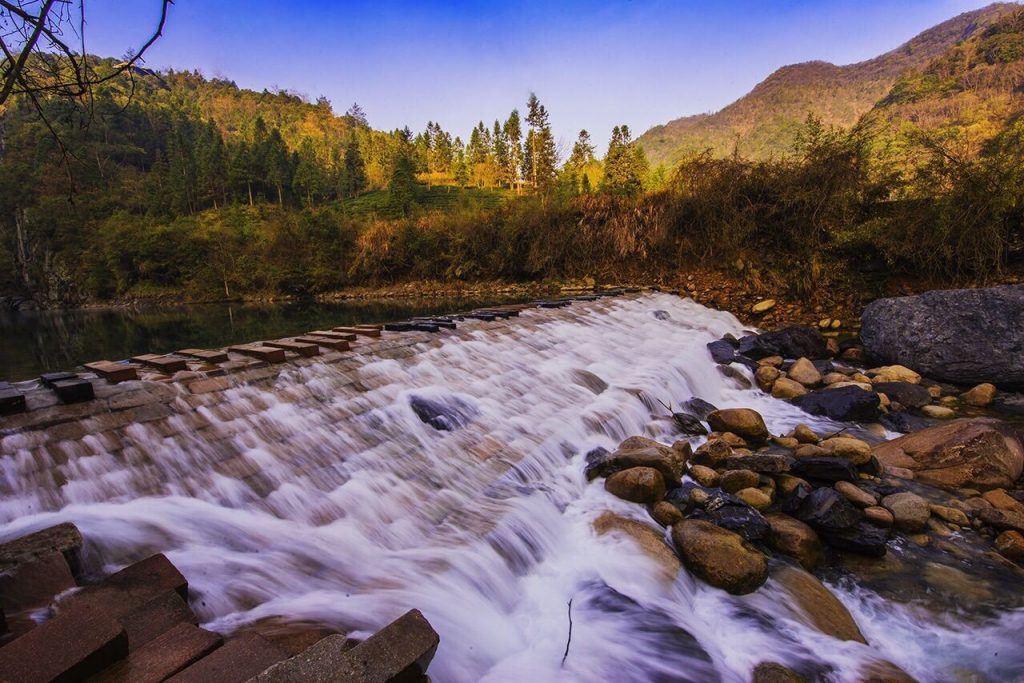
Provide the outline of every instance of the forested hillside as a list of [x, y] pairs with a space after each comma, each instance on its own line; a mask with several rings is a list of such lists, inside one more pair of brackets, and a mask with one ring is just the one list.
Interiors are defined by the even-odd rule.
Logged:
[[980, 33], [988, 26], [1020, 6], [1008, 3], [1000, 3], [960, 15], [923, 32], [903, 45], [879, 57], [852, 65], [838, 66], [824, 62], [811, 62], [786, 66], [773, 73], [748, 94], [716, 113], [684, 117], [650, 129], [638, 139], [653, 163], [677, 163], [688, 155], [709, 149], [717, 156], [726, 156], [736, 151], [746, 158], [761, 159], [786, 153], [792, 149], [798, 130], [810, 113], [827, 125], [850, 127], [888, 93], [902, 75], [925, 65], [962, 41]]

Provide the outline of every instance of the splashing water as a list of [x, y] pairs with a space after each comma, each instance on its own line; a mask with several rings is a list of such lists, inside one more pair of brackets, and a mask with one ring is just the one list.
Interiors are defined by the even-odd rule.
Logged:
[[[614, 534], [596, 535], [590, 523], [606, 510], [650, 524], [644, 509], [615, 498], [582, 476], [584, 453], [598, 446], [612, 449], [627, 436], [642, 434], [670, 443], [678, 437], [660, 402], [677, 404], [695, 395], [720, 407], [745, 406], [759, 410], [775, 434], [804, 421], [827, 431], [833, 427], [723, 375], [707, 354], [705, 343], [742, 328], [735, 318], [674, 296], [658, 294], [577, 304], [563, 311], [530, 311], [511, 324], [468, 323], [405, 354], [288, 367], [269, 385], [244, 385], [225, 391], [222, 403], [198, 408], [200, 431], [185, 410], [164, 419], [124, 427], [119, 445], [104, 437], [89, 436], [41, 462], [12, 440], [0, 464], [0, 539], [64, 520], [76, 522], [87, 539], [87, 563], [109, 571], [154, 552], [165, 552], [190, 581], [194, 608], [207, 628], [228, 632], [269, 618], [326, 625], [364, 637], [412, 607], [421, 609], [442, 637], [430, 674], [435, 681], [746, 681], [756, 663], [769, 660], [820, 673], [821, 680], [856, 680], [863, 662], [887, 658], [924, 680], [936, 680], [954, 662], [1003, 680], [1024, 665], [1013, 642], [1024, 621], [1019, 610], [984, 625], [984, 648], [974, 626], [959, 633], [955, 623], [933, 623], [909, 606], [882, 601], [868, 590], [835, 587], [875, 647], [825, 637], [791, 610], [772, 580], [753, 595], [736, 598], [702, 584], [683, 571], [671, 581], [632, 542]], [[565, 663], [570, 599], [573, 630]], [[992, 647], [1004, 651], [998, 665], [990, 657]]]

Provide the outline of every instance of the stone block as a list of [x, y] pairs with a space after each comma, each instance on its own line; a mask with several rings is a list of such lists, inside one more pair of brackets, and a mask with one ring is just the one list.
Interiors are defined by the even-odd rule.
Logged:
[[82, 535], [74, 524], [67, 522], [24, 535], [0, 544], [0, 572], [7, 572], [22, 564], [34, 561], [55, 552], [63, 554], [70, 568], [75, 571], [77, 567], [77, 555], [82, 545]]
[[320, 352], [317, 344], [286, 340], [265, 341], [264, 344], [269, 347], [278, 348], [293, 352], [302, 357], [311, 357], [319, 355]]
[[280, 363], [285, 361], [285, 352], [283, 349], [257, 344], [250, 345], [241, 345], [229, 347], [230, 351], [251, 357], [269, 363]]
[[218, 635], [186, 623], [180, 623], [142, 647], [137, 649], [90, 681], [92, 683], [159, 683], [181, 671], [212, 652], [222, 644], [222, 638]]
[[332, 330], [318, 330], [309, 332], [307, 336], [316, 336], [339, 340], [341, 341], [352, 342], [356, 340], [356, 334], [352, 333], [340, 332]]
[[53, 372], [42, 374], [39, 378], [43, 385], [52, 388], [54, 383], [58, 381], [73, 379], [78, 378], [77, 374], [70, 372]]
[[[242, 683], [286, 658], [287, 653], [275, 644], [256, 634], [247, 634], [227, 641], [224, 645], [169, 679], [169, 683]], [[335, 677], [326, 680], [340, 681], [347, 680], [342, 677]]]
[[295, 341], [308, 344], [315, 344], [322, 347], [340, 351], [347, 351], [350, 347], [350, 342], [342, 339], [338, 339], [314, 335], [307, 335], [295, 338]]
[[228, 355], [225, 351], [217, 350], [210, 350], [189, 348], [180, 350], [177, 353], [181, 355], [198, 359], [208, 363], [215, 364], [225, 362], [229, 359]]
[[95, 397], [93, 383], [86, 379], [76, 378], [74, 379], [59, 380], [52, 383], [52, 388], [62, 403], [68, 404], [85, 402], [93, 400]]
[[109, 576], [98, 584], [86, 587], [63, 602], [67, 611], [99, 612], [116, 619], [126, 616], [142, 606], [168, 592], [176, 592], [184, 601], [188, 598], [188, 582], [163, 554], [157, 554], [127, 567]]
[[336, 332], [374, 338], [378, 338], [382, 335], [381, 329], [369, 327], [346, 327], [343, 326], [331, 328]]
[[137, 368], [133, 365], [125, 363], [118, 363], [104, 360], [83, 364], [87, 370], [94, 372], [99, 376], [111, 383], [117, 383], [125, 381], [138, 380]]
[[118, 618], [127, 633], [129, 644], [129, 651], [132, 652], [179, 624], [198, 625], [198, 619], [184, 599], [175, 590], [169, 590], [142, 604]]
[[25, 396], [9, 384], [5, 382], [0, 382], [0, 415], [5, 415], [17, 413], [26, 411], [27, 406]]
[[146, 354], [133, 357], [132, 360], [165, 373], [170, 374], [180, 371], [187, 370], [187, 360], [183, 358], [179, 358], [171, 356], [151, 354]]

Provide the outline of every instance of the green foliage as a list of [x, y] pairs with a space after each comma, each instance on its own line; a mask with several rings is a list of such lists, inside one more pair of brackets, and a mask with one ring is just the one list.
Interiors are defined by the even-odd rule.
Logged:
[[642, 148], [632, 142], [628, 125], [614, 127], [605, 160], [601, 189], [602, 193], [627, 197], [635, 197], [644, 190], [644, 180], [650, 170]]

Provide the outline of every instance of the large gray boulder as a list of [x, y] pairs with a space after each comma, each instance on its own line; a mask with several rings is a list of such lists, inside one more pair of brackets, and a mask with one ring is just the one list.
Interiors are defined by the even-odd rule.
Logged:
[[907, 366], [928, 377], [963, 384], [990, 382], [1005, 388], [1024, 387], [1024, 285], [1009, 285], [991, 288], [930, 291], [920, 295], [876, 300], [866, 307], [862, 316], [861, 338], [867, 351], [881, 361]]

